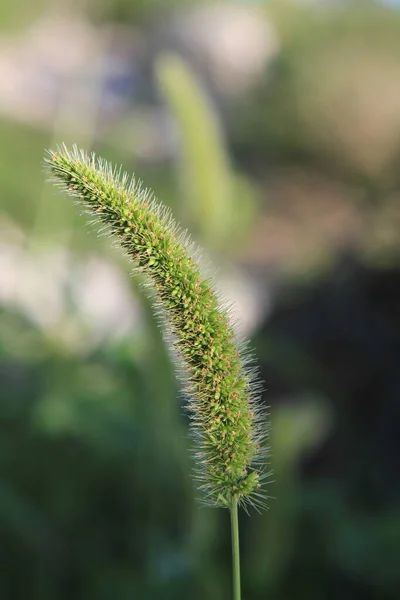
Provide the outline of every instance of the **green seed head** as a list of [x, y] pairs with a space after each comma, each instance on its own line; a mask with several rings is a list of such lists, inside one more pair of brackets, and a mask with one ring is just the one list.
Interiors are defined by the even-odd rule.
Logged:
[[135, 263], [136, 270], [146, 274], [155, 289], [158, 300], [172, 336], [179, 369], [184, 370], [185, 390], [188, 394], [191, 425], [195, 445], [196, 477], [204, 500], [208, 503], [225, 507], [231, 506], [232, 502], [262, 506], [263, 498], [259, 490], [260, 482], [266, 475], [262, 473], [265, 451], [263, 444], [268, 427], [258, 405], [259, 387], [245, 351], [240, 350], [228, 313], [221, 308], [210, 281], [201, 276], [200, 267], [194, 258], [192, 245], [173, 220], [169, 212], [133, 178], [130, 182], [127, 175], [113, 169], [109, 164], [93, 155], [89, 156], [75, 148], [71, 151], [63, 147], [55, 151], [49, 151], [45, 161], [56, 183], [76, 198], [108, 228]]

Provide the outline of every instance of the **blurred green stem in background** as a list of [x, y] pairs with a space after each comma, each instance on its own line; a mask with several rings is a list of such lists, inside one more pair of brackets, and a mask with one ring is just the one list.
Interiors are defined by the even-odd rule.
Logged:
[[175, 53], [165, 53], [156, 61], [156, 74], [159, 85], [178, 128], [180, 143], [179, 177], [181, 181], [182, 195], [185, 199], [180, 216], [184, 225], [189, 227], [199, 241], [212, 251], [220, 251], [228, 248], [237, 249], [238, 241], [248, 234], [256, 209], [255, 196], [249, 181], [246, 177], [234, 171], [226, 148], [219, 117], [216, 108], [189, 63]]
[[181, 158], [184, 167], [179, 171], [183, 178], [183, 187], [188, 193], [188, 202], [186, 202], [183, 216], [189, 223], [191, 227], [200, 228], [204, 243], [211, 244], [225, 237], [230, 205], [231, 187], [228, 159], [223, 144], [222, 135], [215, 112], [193, 72], [179, 56], [172, 54], [164, 54], [157, 60], [156, 71], [159, 84], [179, 127], [182, 147]]

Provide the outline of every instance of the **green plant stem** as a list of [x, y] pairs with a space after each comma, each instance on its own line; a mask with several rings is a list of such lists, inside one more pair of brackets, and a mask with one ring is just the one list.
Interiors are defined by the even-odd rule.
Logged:
[[238, 507], [237, 500], [233, 499], [230, 509], [231, 519], [232, 550], [232, 561], [233, 583], [233, 600], [241, 600], [240, 564], [239, 530], [238, 517]]

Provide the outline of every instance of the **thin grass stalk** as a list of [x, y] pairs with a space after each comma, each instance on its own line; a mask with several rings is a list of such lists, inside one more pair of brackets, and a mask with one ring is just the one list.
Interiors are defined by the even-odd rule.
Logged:
[[230, 508], [231, 522], [232, 553], [233, 596], [233, 600], [241, 600], [241, 586], [240, 563], [239, 529], [238, 516], [238, 505], [236, 499], [234, 499]]

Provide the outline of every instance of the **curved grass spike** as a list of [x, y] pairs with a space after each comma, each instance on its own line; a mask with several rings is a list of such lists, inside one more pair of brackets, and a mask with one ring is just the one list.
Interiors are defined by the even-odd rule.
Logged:
[[255, 375], [245, 352], [241, 354], [228, 312], [220, 306], [210, 281], [202, 276], [186, 234], [179, 229], [167, 209], [160, 204], [133, 178], [130, 182], [127, 175], [115, 170], [104, 160], [86, 154], [75, 147], [70, 151], [64, 146], [55, 151], [50, 150], [45, 161], [54, 181], [73, 196], [111, 232], [135, 263], [136, 270], [147, 275], [155, 292], [162, 317], [172, 334], [179, 367], [184, 367], [185, 388], [189, 393], [189, 407], [191, 418], [191, 428], [195, 442], [196, 476], [203, 498], [207, 503], [228, 508], [239, 505], [263, 506], [263, 496], [259, 489], [261, 481], [266, 475], [263, 471], [263, 442], [267, 430], [265, 421], [257, 404], [259, 389]]

